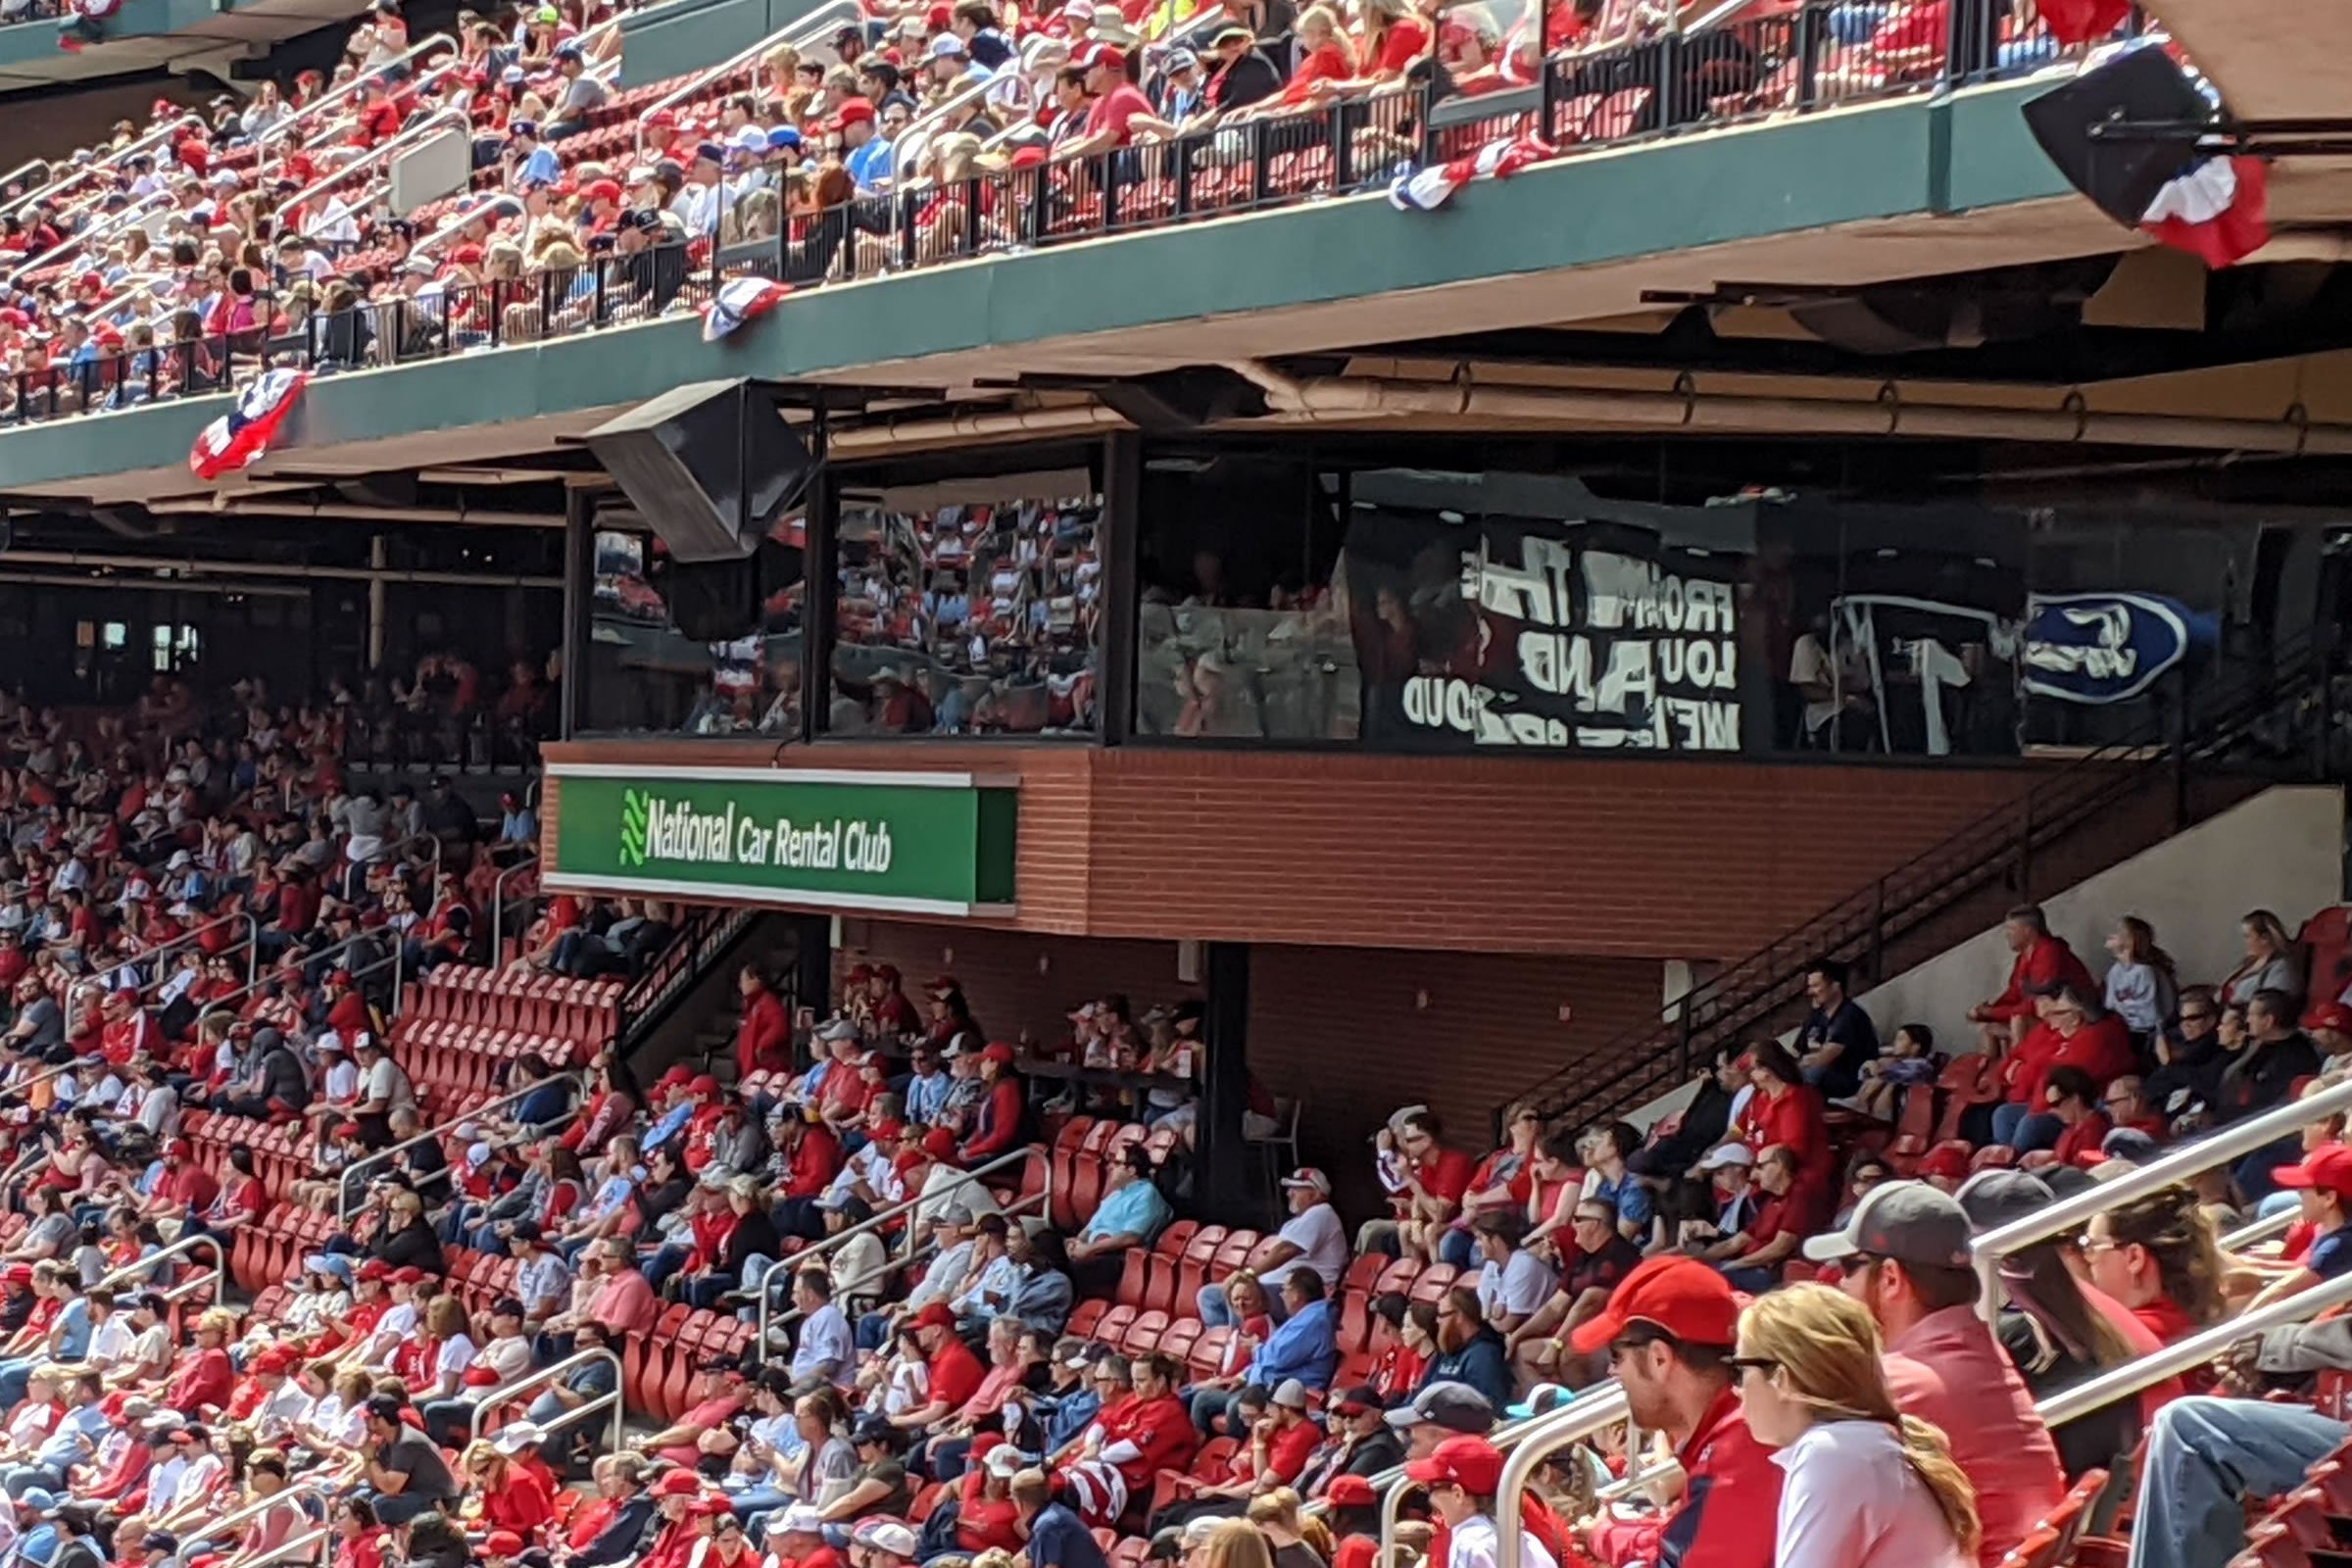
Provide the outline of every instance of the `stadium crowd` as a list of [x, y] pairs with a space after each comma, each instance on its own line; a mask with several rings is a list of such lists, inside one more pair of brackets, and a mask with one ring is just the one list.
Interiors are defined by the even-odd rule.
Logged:
[[[397, 0], [376, 0], [333, 70], [219, 96], [200, 112], [159, 99], [145, 126], [125, 120], [106, 142], [0, 183], [0, 417], [122, 407], [184, 390], [212, 390], [289, 360], [325, 371], [657, 316], [705, 304], [714, 248], [801, 285], [1074, 232], [1173, 212], [1179, 157], [1192, 212], [1328, 182], [1335, 135], [1349, 178], [1378, 181], [1423, 155], [1423, 104], [1533, 82], [1546, 55], [1584, 59], [1656, 35], [1669, 13], [1642, 0], [1554, 0], [1518, 7], [1386, 0], [1298, 6], [1261, 0], [1059, 0], [1032, 6], [989, 0], [876, 0], [863, 19], [681, 94], [669, 81], [620, 89], [618, 15], [608, 0], [532, 0], [461, 13], [448, 41], [411, 43]], [[1843, 6], [1827, 73], [1866, 88], [1920, 80], [1923, 37], [1942, 38], [1942, 0], [1904, 0], [1887, 7]], [[1683, 96], [1732, 112], [1794, 94], [1793, 21], [1778, 6], [1757, 22], [1786, 31], [1718, 47]], [[404, 215], [390, 207], [389, 157], [432, 129], [471, 138], [472, 188]], [[1629, 86], [1599, 66], [1579, 73], [1558, 140], [1598, 139], [1656, 122], [1659, 84]], [[1466, 126], [1462, 151], [1529, 126], [1518, 112]], [[1297, 116], [1260, 148], [1252, 125]]]
[[[1149, 1561], [1352, 1568], [1374, 1559], [1376, 1481], [1400, 1463], [1424, 1494], [1407, 1542], [1451, 1568], [1494, 1562], [1499, 1423], [1618, 1384], [1648, 1442], [1631, 1452], [1607, 1433], [1549, 1456], [1523, 1503], [1523, 1564], [1993, 1564], [2138, 1458], [2134, 1563], [2213, 1564], [2243, 1531], [2245, 1494], [2282, 1490], [2352, 1433], [2305, 1404], [2248, 1397], [2346, 1356], [2331, 1323], [2264, 1336], [2252, 1352], [2049, 1429], [2034, 1399], [2352, 1266], [2352, 1159], [2338, 1119], [2007, 1258], [1997, 1321], [1979, 1318], [1971, 1239], [2196, 1136], [2332, 1083], [2352, 1046], [2336, 922], [2245, 918], [2245, 961], [2224, 977], [2180, 977], [2140, 921], [2120, 920], [2100, 978], [2030, 906], [2009, 914], [2010, 983], [1960, 1019], [1881, 1033], [1825, 960], [1794, 1034], [1724, 1054], [1673, 1117], [1575, 1129], [1515, 1108], [1496, 1149], [1469, 1149], [1424, 1106], [1398, 1110], [1371, 1151], [1385, 1205], [1350, 1229], [1322, 1168], [1281, 1175], [1282, 1223], [1264, 1236], [1181, 1219], [1206, 1041], [1199, 1003], [1087, 999], [1045, 1050], [993, 1040], [951, 974], [911, 989], [890, 964], [850, 964], [817, 1021], [797, 1025], [778, 986], [747, 967], [732, 1048], [643, 1082], [593, 1013], [492, 1052], [486, 1030], [440, 1010], [463, 995], [593, 1001], [649, 966], [677, 930], [673, 910], [557, 895], [505, 953], [478, 939], [479, 889], [536, 838], [518, 802], [492, 827], [444, 787], [419, 800], [346, 793], [325, 718], [249, 691], [215, 717], [166, 681], [135, 713], [83, 739], [18, 706], [2, 714], [0, 961], [12, 982], [0, 1088], [11, 1137], [0, 1249], [0, 1551], [50, 1568], [74, 1549], [122, 1563], [253, 1565], [314, 1550], [340, 1563], [777, 1565]], [[2216, 1227], [2286, 1204], [2300, 1215], [2277, 1256], [2220, 1252]], [[203, 1306], [224, 1264], [251, 1302]], [[606, 1442], [618, 1402], [655, 1425]], [[1260, 1091], [1247, 1130], [1277, 1126]]]

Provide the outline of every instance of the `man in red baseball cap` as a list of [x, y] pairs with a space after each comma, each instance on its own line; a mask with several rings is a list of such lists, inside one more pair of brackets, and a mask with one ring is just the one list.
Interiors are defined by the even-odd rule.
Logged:
[[1614, 1566], [1642, 1561], [1662, 1568], [1766, 1568], [1773, 1562], [1782, 1473], [1746, 1427], [1729, 1360], [1737, 1336], [1740, 1303], [1731, 1287], [1716, 1270], [1694, 1258], [1665, 1255], [1643, 1261], [1617, 1286], [1603, 1311], [1575, 1330], [1571, 1347], [1580, 1357], [1607, 1350], [1610, 1371], [1622, 1384], [1632, 1415], [1641, 1426], [1669, 1434], [1689, 1483], [1674, 1509], [1636, 1523], [1606, 1520], [1590, 1530], [1589, 1549], [1597, 1560]]

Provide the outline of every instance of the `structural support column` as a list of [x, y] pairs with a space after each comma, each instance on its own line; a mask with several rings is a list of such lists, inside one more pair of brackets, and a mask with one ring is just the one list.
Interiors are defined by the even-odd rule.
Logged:
[[381, 669], [385, 661], [386, 624], [388, 610], [388, 585], [382, 573], [388, 564], [387, 539], [382, 533], [376, 533], [369, 540], [369, 566], [375, 574], [369, 578], [368, 606], [368, 612], [367, 653], [369, 667]]
[[830, 704], [830, 656], [834, 644], [839, 576], [838, 529], [840, 485], [830, 466], [828, 416], [820, 402], [806, 436], [816, 465], [805, 498], [802, 677], [803, 723], [798, 738], [806, 743], [823, 733]]
[[595, 554], [593, 494], [583, 488], [569, 487], [565, 493], [565, 505], [559, 707], [559, 738], [572, 740], [582, 728], [586, 715], [586, 688], [593, 608]]
[[1203, 956], [1205, 1063], [1196, 1142], [1195, 1196], [1198, 1217], [1206, 1222], [1255, 1225], [1263, 1220], [1254, 1187], [1251, 1152], [1243, 1137], [1242, 1122], [1248, 1097], [1248, 1020], [1250, 949], [1246, 943], [1206, 943]]
[[794, 991], [799, 1004], [812, 1007], [820, 1020], [830, 1013], [830, 975], [834, 919], [829, 915], [812, 913], [791, 915], [795, 956]]
[[1142, 470], [1142, 436], [1132, 430], [1109, 434], [1102, 443], [1103, 543], [1105, 569], [1102, 589], [1098, 677], [1100, 737], [1104, 745], [1117, 745], [1132, 734], [1135, 701], [1139, 558], [1141, 534], [1140, 498]]

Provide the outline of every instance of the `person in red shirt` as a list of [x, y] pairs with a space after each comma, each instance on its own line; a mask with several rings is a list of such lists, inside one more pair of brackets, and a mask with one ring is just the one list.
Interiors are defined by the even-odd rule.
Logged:
[[372, 1030], [374, 1022], [368, 1004], [357, 989], [352, 976], [347, 970], [338, 969], [330, 972], [325, 983], [329, 1003], [325, 1025], [347, 1042]]
[[907, 1035], [920, 1032], [922, 1020], [910, 1000], [903, 992], [900, 972], [895, 965], [884, 963], [875, 967], [869, 980], [872, 1015], [877, 1029], [887, 1034]]
[[482, 1524], [489, 1529], [513, 1532], [522, 1538], [536, 1540], [540, 1531], [555, 1520], [556, 1512], [551, 1493], [543, 1480], [500, 1451], [488, 1439], [476, 1439], [466, 1449], [462, 1463], [479, 1503]]
[[2112, 1079], [2102, 1092], [2100, 1104], [2113, 1127], [2140, 1132], [2160, 1144], [2166, 1140], [2169, 1129], [2165, 1118], [2149, 1105], [2145, 1096], [2142, 1077], [2135, 1073], [2129, 1073]]
[[779, 1187], [775, 1216], [779, 1234], [813, 1242], [825, 1234], [823, 1214], [815, 1202], [842, 1168], [845, 1157], [833, 1130], [809, 1118], [811, 1111], [788, 1104], [779, 1106], [769, 1125], [770, 1138], [784, 1161], [784, 1175]]
[[1746, 1109], [1746, 1142], [1759, 1158], [1765, 1149], [1778, 1146], [1790, 1152], [1806, 1184], [1834, 1189], [1836, 1178], [1836, 1152], [1828, 1131], [1825, 1102], [1819, 1090], [1803, 1081], [1802, 1070], [1788, 1050], [1774, 1041], [1765, 1041], [1751, 1050], [1749, 1077], [1755, 1091]]
[[2044, 913], [2038, 906], [2027, 905], [2012, 908], [2003, 920], [2003, 937], [2015, 956], [2006, 987], [1999, 995], [1970, 1009], [1969, 1019], [1983, 1026], [1985, 1052], [1996, 1056], [2017, 1041], [2035, 1014], [2033, 999], [2037, 994], [2053, 994], [2062, 986], [2070, 986], [2087, 996], [2100, 994], [2087, 969], [2066, 942], [2050, 934]]
[[1127, 57], [1120, 49], [1098, 41], [1079, 48], [1072, 63], [1084, 71], [1086, 90], [1092, 99], [1082, 132], [1061, 146], [1056, 155], [1061, 160], [1133, 145], [1141, 136], [1166, 137], [1175, 134], [1175, 127], [1155, 114], [1149, 99], [1127, 76]]
[[1754, 1296], [1770, 1289], [1780, 1281], [1782, 1266], [1796, 1258], [1802, 1242], [1826, 1226], [1835, 1213], [1834, 1189], [1806, 1178], [1790, 1150], [1773, 1145], [1756, 1159], [1753, 1179], [1767, 1197], [1752, 1212], [1741, 1235], [1710, 1250], [1710, 1255], [1735, 1289]]
[[1469, 1152], [1444, 1146], [1444, 1126], [1437, 1114], [1421, 1108], [1399, 1119], [1394, 1133], [1396, 1146], [1405, 1157], [1401, 1187], [1395, 1197], [1398, 1215], [1396, 1240], [1404, 1258], [1435, 1262], [1438, 1247], [1477, 1175], [1478, 1162]]
[[138, 1204], [143, 1215], [161, 1223], [168, 1220], [180, 1227], [202, 1214], [212, 1203], [219, 1191], [219, 1182], [194, 1159], [192, 1146], [186, 1139], [172, 1139], [167, 1147], [163, 1173], [151, 1194]]
[[1177, 1392], [1184, 1368], [1172, 1358], [1155, 1352], [1136, 1359], [1132, 1368], [1132, 1395], [1106, 1403], [1089, 1429], [1049, 1461], [1063, 1484], [1063, 1498], [1090, 1526], [1113, 1524], [1125, 1510], [1129, 1497], [1146, 1495], [1160, 1469], [1183, 1470], [1190, 1464], [1200, 1441], [1187, 1406]]
[[2052, 1067], [2043, 1081], [2047, 1114], [2063, 1126], [2052, 1148], [2060, 1163], [2079, 1166], [2103, 1161], [2102, 1142], [2113, 1125], [2097, 1103], [2098, 1088], [2089, 1074], [2079, 1066], [2061, 1065]]
[[2222, 1283], [2228, 1266], [2216, 1244], [2212, 1224], [2187, 1187], [2175, 1185], [2104, 1210], [2089, 1219], [2080, 1250], [2092, 1285], [2130, 1309], [2163, 1344], [2173, 1344], [2221, 1320], [2227, 1311]]
[[746, 964], [739, 974], [738, 987], [744, 1008], [736, 1035], [735, 1048], [739, 1082], [759, 1071], [783, 1071], [791, 1067], [791, 1046], [789, 1020], [782, 1001], [755, 965]]
[[954, 1313], [945, 1302], [935, 1301], [923, 1308], [907, 1321], [923, 1353], [928, 1373], [926, 1402], [890, 1417], [892, 1424], [903, 1431], [918, 1432], [945, 1420], [970, 1400], [987, 1375], [976, 1354], [957, 1337]]
[[226, 1311], [216, 1308], [206, 1312], [198, 1319], [193, 1349], [183, 1355], [164, 1394], [165, 1406], [189, 1415], [209, 1417], [226, 1405], [234, 1393], [235, 1371], [225, 1347], [234, 1330], [234, 1320]]
[[967, 1167], [997, 1156], [1019, 1145], [1026, 1106], [1022, 1082], [1013, 1069], [1015, 1054], [1012, 1046], [1002, 1041], [989, 1044], [979, 1056], [979, 1074], [987, 1092], [978, 1105], [971, 1132], [958, 1149], [958, 1160]]
[[1018, 1552], [1023, 1542], [1018, 1527], [1018, 1510], [1010, 1495], [1009, 1480], [1025, 1466], [1020, 1452], [998, 1434], [986, 1433], [974, 1442], [970, 1464], [961, 1480], [956, 1528], [957, 1548], [974, 1555], [991, 1548]]
[[2057, 1449], [2013, 1361], [1977, 1311], [1980, 1286], [1971, 1262], [1973, 1230], [1968, 1212], [1955, 1198], [1918, 1181], [1896, 1181], [1879, 1185], [1857, 1204], [1843, 1231], [1810, 1240], [1803, 1250], [1809, 1260], [1844, 1264], [1843, 1291], [1870, 1308], [1884, 1335], [1886, 1377], [1899, 1408], [1943, 1430], [1955, 1460], [1976, 1489], [1984, 1534], [1979, 1555], [1984, 1568], [1994, 1568], [2059, 1502], [2067, 1489]]
[[1604, 1310], [1575, 1330], [1570, 1345], [1580, 1358], [1607, 1352], [1610, 1372], [1621, 1382], [1633, 1419], [1642, 1427], [1668, 1435], [1688, 1480], [1674, 1507], [1641, 1521], [1604, 1518], [1586, 1531], [1586, 1550], [1608, 1568], [1634, 1563], [1680, 1564], [1687, 1568], [1768, 1568], [1774, 1561], [1782, 1472], [1747, 1428], [1728, 1359], [1737, 1341], [1740, 1306], [1729, 1282], [1703, 1262], [1671, 1255], [1647, 1259], [1616, 1286]]

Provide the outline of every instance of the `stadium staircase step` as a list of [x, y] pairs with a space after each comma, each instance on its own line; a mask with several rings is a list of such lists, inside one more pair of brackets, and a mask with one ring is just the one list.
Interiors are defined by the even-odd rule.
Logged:
[[2192, 691], [2185, 713], [2175, 704], [2132, 732], [2036, 779], [2006, 804], [1685, 993], [1671, 1018], [1628, 1032], [1511, 1097], [1504, 1104], [1531, 1102], [1546, 1119], [1584, 1125], [1636, 1107], [1686, 1081], [1719, 1046], [1779, 1032], [1802, 1016], [1805, 973], [1820, 958], [1840, 959], [1852, 968], [1857, 993], [1994, 924], [2006, 907], [2061, 891], [2224, 810], [2274, 783], [2343, 777], [2351, 760], [2336, 735], [2323, 650], [2298, 646], [2260, 668], [2244, 667]]

